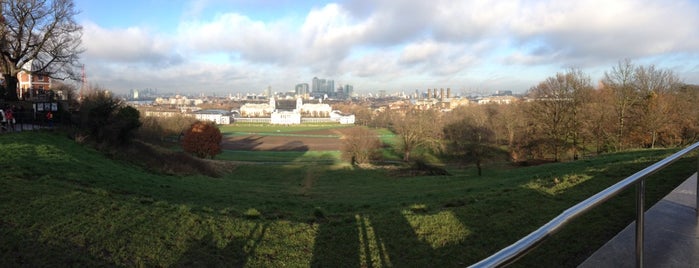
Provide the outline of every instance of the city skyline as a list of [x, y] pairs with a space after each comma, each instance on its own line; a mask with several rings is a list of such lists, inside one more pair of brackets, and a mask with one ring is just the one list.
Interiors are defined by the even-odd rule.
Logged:
[[314, 76], [334, 80], [337, 85], [352, 84], [356, 93], [411, 91], [415, 89], [442, 88], [488, 91], [507, 90], [521, 93], [548, 77], [572, 67], [579, 68], [589, 74], [595, 83], [620, 60], [627, 58], [635, 63], [673, 70], [683, 82], [699, 84], [699, 63], [692, 59], [699, 58], [699, 33], [693, 29], [699, 22], [699, 1], [693, 1], [548, 1], [361, 1], [319, 2], [301, 1], [166, 1], [158, 0], [136, 1], [98, 1], [76, 0], [76, 8], [82, 12], [75, 18], [83, 27], [83, 45], [86, 51], [82, 56], [89, 82], [119, 93], [126, 93], [133, 88], [156, 88], [164, 91], [188, 93], [207, 92], [224, 94], [234, 92], [260, 92], [270, 86], [277, 92], [293, 91], [297, 84], [310, 83]]

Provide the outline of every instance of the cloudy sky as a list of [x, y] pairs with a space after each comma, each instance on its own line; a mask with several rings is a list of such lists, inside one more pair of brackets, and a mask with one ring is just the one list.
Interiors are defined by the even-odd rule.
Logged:
[[260, 92], [269, 86], [275, 91], [290, 91], [298, 83], [309, 83], [314, 76], [335, 80], [336, 85], [351, 84], [359, 93], [385, 90], [392, 92], [451, 87], [454, 92], [477, 92], [490, 93], [500, 89], [522, 92], [548, 77], [572, 67], [581, 68], [596, 82], [620, 60], [627, 58], [638, 64], [650, 64], [672, 70], [687, 83], [699, 83], [699, 0], [614, 0], [567, 1], [553, 0], [490, 1], [412, 0], [351, 0], [335, 2], [277, 0], [74, 0], [81, 13], [76, 19], [84, 28], [83, 43], [86, 51], [82, 56], [89, 82], [125, 94], [129, 89], [156, 88], [161, 92], [223, 94], [239, 92]]

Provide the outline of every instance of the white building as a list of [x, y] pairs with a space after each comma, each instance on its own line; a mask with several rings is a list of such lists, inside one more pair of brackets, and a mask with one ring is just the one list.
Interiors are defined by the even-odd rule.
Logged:
[[231, 124], [231, 113], [227, 111], [223, 110], [202, 110], [194, 112], [194, 116], [197, 120], [206, 121], [211, 121], [217, 124]]
[[331, 120], [338, 122], [341, 124], [354, 124], [355, 122], [355, 115], [351, 114], [345, 115], [347, 114], [343, 114], [339, 111], [335, 110], [330, 113], [330, 116]]
[[294, 125], [302, 123], [301, 122], [301, 116], [298, 112], [294, 111], [276, 111], [271, 114], [271, 119], [270, 123], [273, 124]]
[[241, 117], [263, 117], [270, 116], [274, 112], [276, 108], [276, 104], [274, 98], [270, 98], [269, 103], [247, 103], [241, 106], [240, 111]]

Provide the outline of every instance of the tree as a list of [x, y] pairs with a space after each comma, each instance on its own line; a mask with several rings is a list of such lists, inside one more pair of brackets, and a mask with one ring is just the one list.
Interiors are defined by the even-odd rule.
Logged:
[[499, 157], [503, 157], [508, 154], [497, 147], [493, 131], [489, 128], [478, 124], [470, 118], [464, 118], [457, 122], [446, 125], [443, 130], [445, 139], [448, 141], [448, 150], [449, 154], [462, 162], [474, 162], [477, 168], [478, 176], [482, 176], [482, 163], [486, 160]]
[[528, 94], [533, 101], [530, 106], [530, 114], [535, 123], [545, 136], [544, 142], [550, 147], [553, 153], [555, 162], [559, 160], [561, 150], [569, 146], [569, 140], [572, 141], [573, 156], [577, 160], [577, 153], [581, 124], [580, 115], [582, 105], [585, 104], [591, 90], [590, 80], [585, 74], [578, 70], [569, 70], [566, 74], [558, 73], [554, 76], [548, 78], [535, 87], [531, 89]]
[[107, 90], [99, 89], [95, 89], [84, 96], [79, 108], [79, 117], [78, 128], [93, 138], [98, 142], [101, 142], [105, 140], [107, 132], [105, 131], [105, 127], [109, 125], [112, 115], [124, 104], [122, 100], [114, 97]]
[[678, 102], [676, 98], [680, 85], [679, 80], [673, 72], [669, 70], [657, 69], [652, 65], [648, 66], [639, 66], [635, 69], [634, 76], [634, 85], [637, 91], [646, 97], [641, 101], [642, 105], [639, 121], [639, 136], [649, 138], [643, 139], [645, 144], [650, 144], [650, 148], [654, 148], [659, 138], [660, 132], [664, 131], [668, 134], [679, 127], [676, 116], [680, 111], [674, 112], [673, 108], [677, 107]]
[[134, 136], [135, 132], [141, 125], [139, 111], [132, 107], [127, 105], [120, 99], [113, 97], [107, 90], [94, 90], [85, 96], [79, 106], [79, 116], [80, 120], [78, 126], [81, 131], [86, 133], [98, 143], [105, 143], [109, 145], [122, 145], [128, 143]]
[[197, 121], [191, 125], [189, 129], [185, 131], [182, 143], [184, 151], [193, 154], [198, 157], [203, 158], [209, 157], [214, 158], [214, 156], [221, 153], [221, 148], [222, 134], [214, 122], [207, 122]]
[[344, 136], [342, 147], [342, 155], [344, 159], [352, 162], [352, 164], [358, 164], [367, 163], [380, 157], [381, 142], [374, 132], [364, 127], [356, 127], [349, 130]]
[[410, 110], [403, 116], [396, 116], [392, 121], [392, 129], [399, 137], [401, 149], [403, 153], [403, 160], [407, 162], [410, 161], [412, 152], [419, 148], [423, 148], [427, 149], [436, 148], [441, 138], [441, 133], [439, 126], [439, 116], [435, 111], [429, 110]]
[[109, 123], [105, 128], [106, 132], [104, 135], [108, 137], [112, 145], [122, 145], [131, 141], [135, 135], [135, 131], [141, 126], [140, 117], [140, 113], [136, 108], [129, 106], [122, 106], [117, 109], [115, 114], [110, 118]]
[[0, 51], [0, 68], [6, 83], [6, 98], [10, 100], [17, 100], [17, 87], [18, 81], [17, 74], [23, 70], [29, 72], [36, 72], [48, 74], [54, 79], [77, 78], [75, 68], [78, 64], [79, 54], [84, 51], [81, 47], [82, 27], [74, 21], [74, 16], [78, 14], [72, 0], [2, 0], [0, 4], [2, 14], [0, 38], [1, 42]]
[[613, 92], [614, 106], [616, 114], [617, 126], [617, 135], [616, 139], [617, 143], [617, 150], [622, 150], [624, 147], [626, 137], [624, 136], [628, 127], [627, 122], [633, 109], [641, 100], [641, 96], [634, 84], [634, 71], [635, 67], [628, 58], [620, 62], [609, 72], [605, 72], [605, 76], [602, 82], [606, 88], [607, 87]]

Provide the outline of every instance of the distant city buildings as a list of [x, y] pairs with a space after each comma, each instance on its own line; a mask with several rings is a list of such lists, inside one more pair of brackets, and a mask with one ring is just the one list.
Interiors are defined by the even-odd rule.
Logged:
[[308, 83], [300, 83], [295, 86], [295, 92], [296, 96], [302, 97], [307, 99], [310, 93], [310, 88]]

